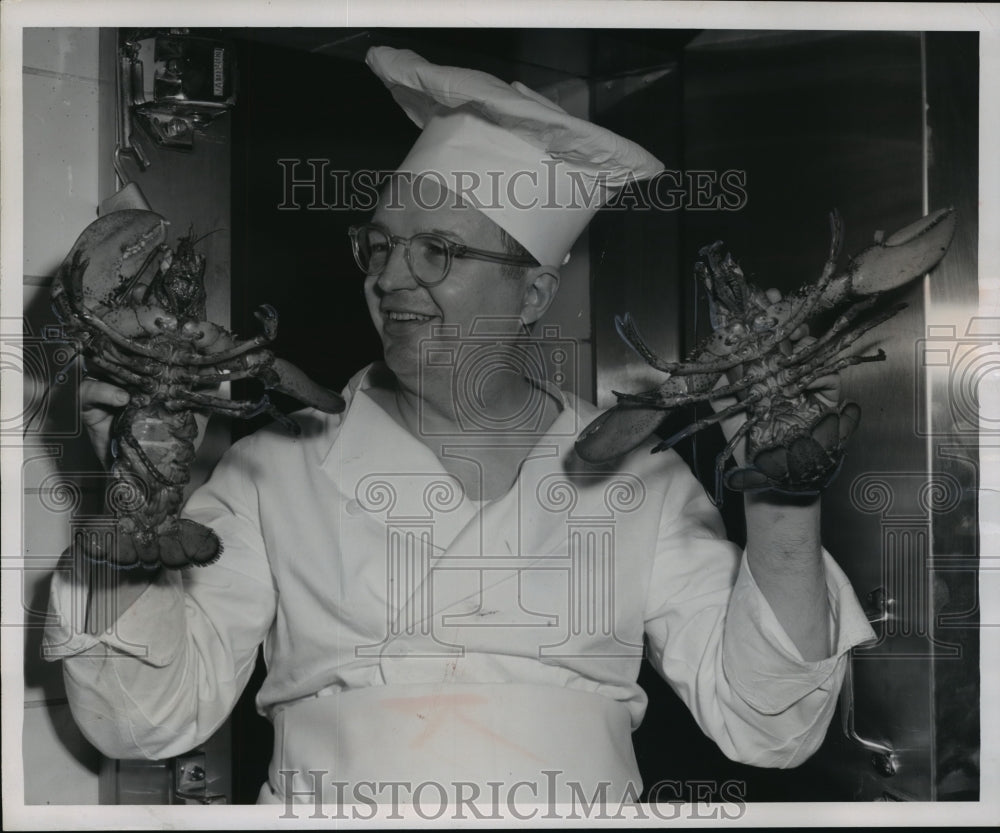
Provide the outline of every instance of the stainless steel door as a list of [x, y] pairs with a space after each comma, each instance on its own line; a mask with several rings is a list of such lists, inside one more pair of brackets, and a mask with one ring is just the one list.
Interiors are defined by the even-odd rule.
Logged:
[[[976, 587], [977, 383], [991, 322], [976, 319], [977, 35], [959, 33], [705, 32], [691, 42], [683, 54], [683, 165], [686, 171], [745, 170], [747, 202], [736, 211], [685, 211], [682, 216], [681, 282], [689, 296], [691, 267], [701, 247], [721, 238], [755, 283], [787, 292], [818, 277], [828, 250], [827, 212], [839, 208], [846, 224], [845, 256], [867, 246], [875, 229], [894, 231], [933, 209], [955, 204], [960, 226], [947, 261], [929, 278], [897, 293], [909, 308], [863, 339], [866, 352], [882, 347], [888, 361], [847, 370], [843, 375], [845, 396], [862, 404], [862, 422], [838, 479], [824, 496], [824, 542], [848, 574], [881, 635], [878, 644], [854, 655], [852, 686], [823, 748], [796, 776], [735, 767], [725, 770], [746, 782], [746, 800], [952, 800], [977, 798], [979, 706]], [[685, 316], [686, 351], [708, 327], [704, 312]], [[700, 458], [715, 453], [699, 438]], [[605, 367], [598, 342], [597, 371]]]

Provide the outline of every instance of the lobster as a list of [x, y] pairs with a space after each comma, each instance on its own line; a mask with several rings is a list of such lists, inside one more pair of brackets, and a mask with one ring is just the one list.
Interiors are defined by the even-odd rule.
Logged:
[[[936, 212], [886, 237], [878, 231], [874, 244], [854, 257], [843, 271], [837, 272], [843, 229], [838, 212], [831, 213], [831, 242], [829, 255], [818, 280], [783, 298], [751, 284], [720, 240], [700, 250], [694, 273], [707, 289], [712, 331], [683, 362], [662, 361], [646, 344], [630, 315], [615, 318], [618, 335], [651, 366], [669, 376], [659, 388], [639, 394], [616, 393], [617, 404], [590, 423], [577, 438], [576, 451], [587, 462], [604, 463], [637, 448], [659, 428], [668, 411], [692, 404], [736, 397], [736, 403], [718, 408], [714, 414], [698, 420], [656, 444], [651, 451], [660, 452], [711, 425], [745, 411], [746, 419], [717, 457], [715, 465], [715, 503], [722, 503], [724, 485], [734, 491], [770, 490], [788, 494], [817, 494], [830, 484], [841, 468], [847, 444], [860, 422], [861, 407], [850, 400], [830, 405], [809, 388], [822, 378], [858, 364], [885, 360], [883, 349], [867, 356], [845, 353], [863, 335], [906, 307], [902, 303], [869, 313], [882, 293], [902, 286], [934, 268], [948, 250], [955, 228], [955, 215], [951, 208]], [[822, 336], [791, 349], [789, 338], [813, 316], [839, 308], [843, 309]], [[725, 469], [744, 441], [746, 463]]]
[[211, 563], [222, 553], [222, 543], [210, 528], [179, 516], [185, 486], [189, 481], [198, 430], [194, 412], [215, 413], [246, 419], [265, 412], [298, 435], [299, 425], [272, 405], [266, 393], [257, 401], [234, 401], [211, 393], [222, 382], [251, 378], [329, 414], [343, 411], [345, 401], [266, 348], [277, 336], [277, 312], [267, 304], [256, 311], [262, 332], [244, 340], [206, 318], [205, 257], [197, 252], [193, 228], [172, 249], [165, 243], [167, 220], [150, 210], [126, 209], [103, 215], [84, 230], [57, 271], [51, 293], [53, 311], [63, 326], [64, 337], [79, 344], [86, 370], [128, 390], [129, 402], [114, 419], [111, 430], [112, 478], [106, 499], [115, 516], [113, 543], [89, 543], [83, 555], [118, 568], [180, 568]]

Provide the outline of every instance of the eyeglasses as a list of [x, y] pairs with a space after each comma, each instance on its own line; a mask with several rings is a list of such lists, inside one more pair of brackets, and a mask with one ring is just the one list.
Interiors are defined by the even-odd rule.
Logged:
[[448, 274], [453, 260], [457, 258], [468, 258], [497, 263], [526, 266], [538, 265], [531, 256], [517, 256], [478, 249], [457, 243], [433, 232], [418, 233], [409, 238], [392, 235], [378, 225], [366, 224], [358, 227], [351, 227], [349, 231], [356, 263], [367, 276], [378, 276], [384, 272], [394, 247], [398, 244], [403, 244], [406, 262], [413, 278], [423, 287], [432, 287], [444, 281]]

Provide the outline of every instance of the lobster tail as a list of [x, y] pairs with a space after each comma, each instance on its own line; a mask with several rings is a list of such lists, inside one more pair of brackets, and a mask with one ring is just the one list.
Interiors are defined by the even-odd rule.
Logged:
[[182, 569], [192, 565], [203, 566], [215, 562], [220, 556], [223, 549], [220, 539], [211, 529], [191, 520], [181, 519], [171, 528], [154, 537], [143, 531], [129, 533], [119, 525], [109, 550], [99, 540], [93, 539], [81, 542], [83, 555], [92, 562], [106, 564], [116, 569], [130, 570], [139, 567], [154, 569], [162, 565], [170, 569]]
[[173, 569], [210, 563], [219, 557], [222, 547], [219, 539], [211, 529], [193, 521], [178, 518], [185, 484], [189, 481], [189, 466], [195, 455], [192, 439], [198, 431], [191, 413], [184, 411], [173, 413], [158, 404], [147, 406], [128, 406], [115, 422], [113, 448], [115, 462], [112, 468], [114, 480], [108, 490], [107, 501], [117, 519], [114, 551], [94, 559], [107, 562], [118, 568], [129, 569], [139, 566], [152, 569], [160, 565]]
[[205, 257], [194, 250], [199, 240], [192, 229], [172, 248], [165, 243], [168, 220], [149, 210], [125, 209], [102, 215], [82, 232], [54, 278], [51, 300], [66, 337], [79, 343], [78, 351], [103, 380], [126, 389], [130, 403], [119, 412], [112, 427], [113, 480], [107, 492], [107, 508], [117, 521], [113, 530], [101, 530], [75, 544], [85, 558], [124, 569], [162, 565], [174, 569], [213, 562], [221, 552], [220, 540], [208, 528], [179, 518], [196, 453], [195, 443], [198, 433], [195, 411], [248, 419], [266, 412], [297, 434], [298, 425], [275, 408], [264, 395], [259, 401], [236, 401], [212, 391], [219, 384], [252, 377], [327, 413], [340, 413], [346, 406], [343, 398], [310, 380], [302, 371], [263, 348], [277, 337], [277, 310], [265, 304], [255, 313], [262, 326], [262, 334], [244, 339], [205, 318]]
[[167, 568], [181, 568], [191, 565], [204, 566], [218, 559], [222, 551], [222, 543], [211, 529], [191, 520], [179, 519], [176, 533], [160, 539], [160, 559]]

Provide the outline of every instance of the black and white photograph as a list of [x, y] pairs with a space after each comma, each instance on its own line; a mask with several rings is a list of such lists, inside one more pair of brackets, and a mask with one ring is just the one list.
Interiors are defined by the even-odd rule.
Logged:
[[0, 7], [2, 466], [3, 805], [5, 829], [373, 827], [993, 825], [1000, 816], [1000, 650], [1000, 160], [1000, 12], [986, 4], [901, 3], [433, 2], [78, 3], [28, 0]]

